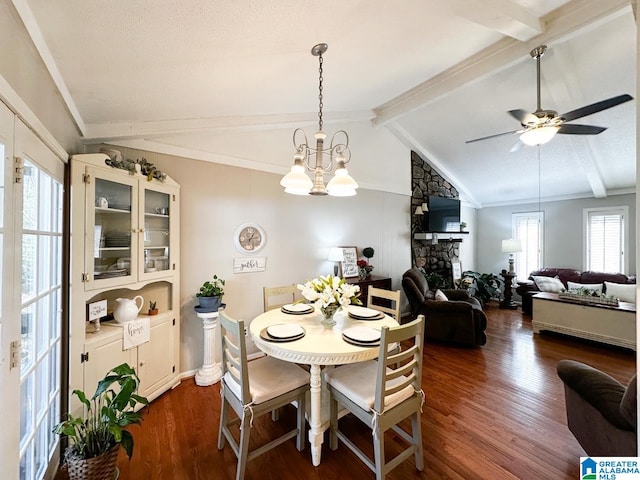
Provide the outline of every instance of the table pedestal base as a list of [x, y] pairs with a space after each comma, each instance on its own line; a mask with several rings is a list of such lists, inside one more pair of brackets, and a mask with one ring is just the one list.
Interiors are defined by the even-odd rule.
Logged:
[[323, 440], [323, 435], [321, 411], [321, 393], [322, 389], [321, 374], [321, 369], [319, 365], [311, 365], [310, 370], [310, 412], [309, 425], [310, 423], [309, 439], [312, 457], [312, 462], [314, 466], [319, 466], [321, 459], [321, 451]]

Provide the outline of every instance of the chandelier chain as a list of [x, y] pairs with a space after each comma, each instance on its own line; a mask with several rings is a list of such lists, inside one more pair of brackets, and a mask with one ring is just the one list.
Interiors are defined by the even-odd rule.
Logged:
[[318, 97], [319, 101], [319, 111], [318, 115], [319, 119], [319, 130], [322, 131], [323, 125], [323, 66], [323, 58], [321, 53], [319, 56], [319, 93]]

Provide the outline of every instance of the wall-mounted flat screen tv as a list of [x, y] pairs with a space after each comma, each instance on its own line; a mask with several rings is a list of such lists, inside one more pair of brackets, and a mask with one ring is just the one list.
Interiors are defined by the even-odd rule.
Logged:
[[426, 216], [427, 232], [460, 232], [460, 201], [457, 199], [434, 196], [429, 196], [428, 201], [428, 206], [429, 210]]

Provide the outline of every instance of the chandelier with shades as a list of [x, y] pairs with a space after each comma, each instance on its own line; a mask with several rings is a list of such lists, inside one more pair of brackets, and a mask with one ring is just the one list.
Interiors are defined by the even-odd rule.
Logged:
[[[294, 163], [290, 171], [281, 179], [280, 184], [285, 188], [285, 192], [296, 195], [316, 195], [351, 196], [356, 195], [357, 183], [349, 174], [345, 166], [350, 160], [349, 137], [343, 129], [335, 132], [327, 149], [323, 144], [327, 136], [323, 130], [323, 55], [329, 46], [325, 43], [315, 45], [310, 52], [319, 58], [319, 111], [318, 115], [319, 127], [315, 135], [315, 148], [309, 145], [305, 132], [299, 128], [294, 129], [293, 141], [296, 152], [294, 156]], [[334, 176], [325, 187], [324, 180], [324, 174], [334, 172]], [[306, 172], [313, 172], [313, 182], [309, 177]], [[324, 162], [327, 156], [329, 161]]]

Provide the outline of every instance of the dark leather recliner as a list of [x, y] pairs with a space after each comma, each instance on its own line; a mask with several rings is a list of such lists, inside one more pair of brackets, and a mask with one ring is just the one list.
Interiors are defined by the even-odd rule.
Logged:
[[557, 373], [564, 383], [565, 389], [565, 398], [568, 427], [588, 455], [599, 457], [609, 456], [622, 457], [635, 457], [637, 453], [637, 418], [636, 405], [637, 399], [636, 375], [626, 387], [607, 374], [588, 365], [572, 360], [561, 360], [557, 366]]
[[419, 269], [414, 267], [403, 274], [402, 285], [411, 307], [412, 318], [416, 318], [420, 314], [425, 314], [425, 338], [461, 344], [474, 345], [482, 345], [486, 344], [485, 330], [487, 325], [487, 319], [478, 300], [470, 296], [469, 291], [442, 289], [449, 301], [438, 301], [434, 299], [434, 292], [430, 292], [427, 280]]

